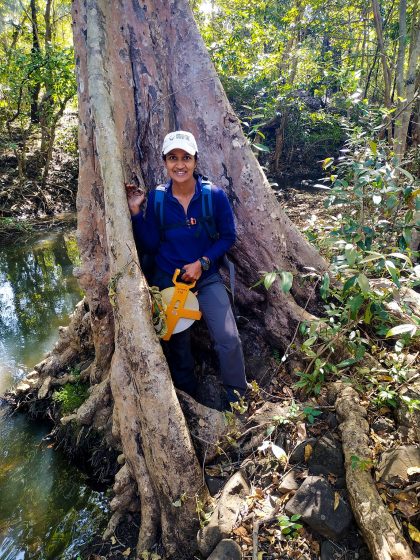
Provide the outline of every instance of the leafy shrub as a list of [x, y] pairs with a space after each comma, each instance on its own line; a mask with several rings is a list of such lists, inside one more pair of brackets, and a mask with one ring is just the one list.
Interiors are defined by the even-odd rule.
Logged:
[[53, 401], [59, 404], [62, 413], [67, 414], [72, 412], [81, 406], [82, 403], [87, 399], [88, 393], [88, 384], [78, 381], [75, 383], [67, 383], [60, 389], [54, 392], [53, 397]]

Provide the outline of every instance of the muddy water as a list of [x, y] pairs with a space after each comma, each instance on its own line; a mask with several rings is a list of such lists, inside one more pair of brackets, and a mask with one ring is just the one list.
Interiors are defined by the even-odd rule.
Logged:
[[[81, 546], [104, 522], [107, 503], [104, 495], [89, 488], [82, 474], [70, 466], [62, 455], [50, 448], [47, 436], [50, 427], [20, 414], [12, 415], [0, 398], [0, 560], [26, 560], [30, 559], [49, 560], [76, 560]], [[61, 232], [32, 239], [30, 243], [0, 246], [0, 395], [23, 377], [43, 356], [52, 346], [57, 336], [57, 326], [68, 324], [68, 316], [82, 296], [72, 273], [77, 257], [74, 238]]]

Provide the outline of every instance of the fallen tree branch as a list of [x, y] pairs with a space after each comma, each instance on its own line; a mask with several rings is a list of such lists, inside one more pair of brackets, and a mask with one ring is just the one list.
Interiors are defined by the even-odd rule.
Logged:
[[332, 388], [335, 398], [337, 415], [340, 423], [339, 427], [341, 432], [343, 449], [345, 458], [347, 490], [354, 515], [374, 560], [414, 560], [414, 556], [398, 528], [392, 516], [384, 504], [378, 492], [371, 475], [370, 470], [358, 467], [354, 468], [354, 456], [367, 464], [371, 462], [371, 454], [368, 443], [369, 426], [366, 417], [366, 410], [360, 404], [358, 395], [353, 388], [337, 383]]

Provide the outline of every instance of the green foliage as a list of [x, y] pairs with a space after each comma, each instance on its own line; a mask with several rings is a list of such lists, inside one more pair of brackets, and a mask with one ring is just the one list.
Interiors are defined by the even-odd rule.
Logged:
[[74, 53], [71, 44], [71, 28], [70, 5], [67, 1], [56, 2], [49, 17], [43, 0], [35, 2], [36, 14], [29, 19], [27, 8], [22, 4], [13, 8], [9, 6], [0, 35], [0, 131], [5, 147], [13, 152], [18, 161], [19, 177], [20, 184], [25, 178], [27, 156], [33, 146], [33, 134], [41, 136], [40, 149], [41, 158], [36, 159], [43, 186], [47, 178], [55, 136], [56, 126], [68, 103], [76, 96], [76, 83], [74, 69]]
[[311, 406], [307, 406], [302, 411], [309, 424], [313, 424], [315, 421], [316, 417], [320, 416], [322, 413], [322, 411], [318, 410], [315, 408]]
[[297, 538], [299, 535], [299, 531], [303, 526], [297, 522], [302, 516], [298, 514], [295, 514], [290, 517], [286, 515], [282, 515], [277, 518], [278, 523], [281, 529], [282, 535], [289, 539]]
[[54, 392], [52, 397], [54, 402], [59, 403], [62, 414], [68, 414], [75, 411], [88, 397], [88, 384], [78, 381], [75, 383], [67, 383], [60, 389]]
[[34, 230], [31, 225], [24, 221], [20, 221], [15, 218], [9, 217], [0, 217], [0, 232], [2, 235], [6, 235], [18, 233], [30, 233]]
[[250, 288], [254, 288], [262, 284], [263, 284], [267, 291], [269, 290], [277, 279], [279, 280], [280, 289], [281, 289], [283, 293], [288, 293], [292, 286], [293, 280], [293, 276], [291, 272], [279, 270], [277, 270], [270, 272], [262, 272], [262, 278]]
[[372, 469], [373, 465], [372, 460], [370, 459], [363, 459], [355, 455], [351, 455], [351, 468], [354, 470], [366, 471], [370, 471]]
[[[420, 282], [420, 267], [414, 266], [409, 242], [414, 225], [413, 212], [419, 205], [419, 184], [410, 173], [396, 164], [392, 154], [381, 141], [373, 140], [360, 125], [349, 130], [349, 141], [337, 163], [332, 157], [324, 161], [324, 167], [330, 174], [327, 179], [333, 184], [325, 204], [331, 209], [337, 207], [336, 219], [323, 226], [319, 225], [310, 232], [310, 239], [317, 244], [330, 260], [334, 283], [326, 273], [318, 281], [321, 296], [324, 301], [324, 318], [309, 325], [300, 324], [299, 333], [303, 340], [301, 349], [308, 359], [306, 370], [297, 373], [299, 380], [294, 386], [308, 393], [319, 394], [326, 379], [336, 376], [343, 379], [352, 371], [350, 381], [369, 394], [371, 405], [377, 408], [397, 408], [400, 402], [398, 387], [407, 380], [408, 369], [405, 365], [404, 351], [408, 351], [416, 342], [420, 329], [420, 320], [404, 302], [403, 293], [405, 288], [418, 286]], [[396, 300], [407, 318], [403, 321], [398, 320], [392, 310]], [[366, 367], [365, 356], [368, 351], [382, 368]], [[366, 122], [373, 119], [370, 113]]]

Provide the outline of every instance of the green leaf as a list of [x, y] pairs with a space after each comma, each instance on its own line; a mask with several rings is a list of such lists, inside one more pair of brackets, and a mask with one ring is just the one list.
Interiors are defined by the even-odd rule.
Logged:
[[370, 302], [366, 308], [363, 320], [365, 324], [369, 325], [371, 322], [373, 316], [372, 309], [372, 302]]
[[372, 140], [368, 142], [369, 143], [371, 150], [374, 156], [378, 155], [377, 154], [377, 143]]
[[398, 258], [405, 261], [411, 268], [413, 266], [412, 262], [409, 257], [403, 254], [398, 252], [393, 252], [395, 253], [391, 253], [387, 256], [390, 256]]
[[360, 294], [356, 294], [355, 296], [351, 297], [348, 301], [348, 305], [351, 312], [351, 318], [354, 319], [356, 318], [358, 312], [363, 304], [364, 300], [363, 296]]
[[301, 514], [295, 514], [291, 516], [290, 520], [293, 522], [295, 522], [301, 518]]
[[266, 436], [270, 436], [274, 431], [275, 430], [275, 426], [272, 425], [268, 427], [266, 431]]
[[411, 338], [412, 337], [416, 334], [417, 330], [417, 329], [416, 325], [410, 324], [401, 324], [397, 326], [392, 328], [386, 333], [386, 337], [396, 336], [402, 334], [410, 333]]
[[344, 360], [337, 364], [336, 368], [341, 369], [346, 368], [358, 362], [360, 360], [356, 358], [350, 358], [345, 360]]
[[385, 266], [391, 277], [393, 281], [396, 285], [399, 289], [400, 287], [399, 276], [399, 272], [397, 268], [395, 266], [394, 262], [390, 260], [386, 260], [385, 262]]
[[327, 300], [329, 294], [330, 282], [330, 278], [328, 273], [327, 272], [323, 275], [320, 290], [320, 292], [322, 299]]
[[370, 287], [368, 278], [362, 273], [361, 272], [357, 278], [357, 281], [363, 293], [367, 293], [369, 291]]
[[264, 287], [265, 287], [268, 291], [276, 279], [277, 275], [276, 272], [271, 272], [266, 274], [265, 273], [263, 280]]
[[306, 340], [302, 345], [303, 348], [308, 348], [312, 346], [316, 341], [318, 337], [317, 336], [313, 336]]
[[403, 237], [407, 245], [409, 245], [411, 241], [412, 237], [412, 228], [410, 227], [404, 227], [403, 230]]
[[391, 195], [387, 198], [386, 205], [388, 209], [393, 209], [398, 203], [398, 199], [395, 195]]
[[412, 174], [410, 173], [406, 170], [400, 167], [396, 167], [396, 170], [400, 171], [402, 173], [408, 178], [410, 182], [414, 182], [415, 180]]
[[358, 277], [355, 275], [346, 280], [343, 286], [343, 294], [346, 294], [350, 288], [354, 285]]
[[368, 251], [369, 254], [370, 255], [361, 260], [359, 264], [363, 264], [376, 260], [382, 259], [386, 258], [382, 254], [370, 251]]
[[287, 271], [282, 271], [280, 274], [280, 286], [283, 293], [285, 293], [289, 292], [292, 286], [293, 280], [293, 274]]
[[358, 253], [357, 252], [353, 245], [349, 244], [347, 244], [345, 248], [345, 254], [347, 262], [350, 267], [354, 265], [356, 261]]
[[259, 143], [253, 143], [252, 146], [256, 148], [258, 150], [264, 152], [269, 152], [271, 151], [269, 147], [263, 144]]

